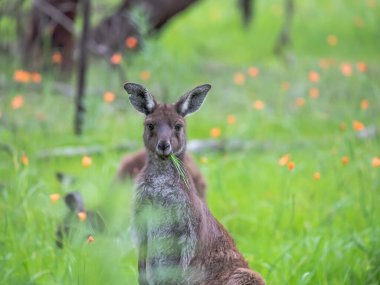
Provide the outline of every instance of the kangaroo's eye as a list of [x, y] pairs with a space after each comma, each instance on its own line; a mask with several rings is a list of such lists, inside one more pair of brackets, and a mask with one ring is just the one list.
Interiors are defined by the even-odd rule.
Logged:
[[147, 123], [146, 126], [147, 127], [149, 131], [153, 131], [154, 129], [154, 125], [151, 123]]
[[176, 129], [174, 130], [178, 132], [182, 129], [182, 125], [180, 124], [176, 124], [174, 128]]

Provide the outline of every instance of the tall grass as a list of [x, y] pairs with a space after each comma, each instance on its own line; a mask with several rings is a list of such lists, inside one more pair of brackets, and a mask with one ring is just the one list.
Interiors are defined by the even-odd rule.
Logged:
[[[171, 23], [161, 36], [147, 41], [144, 52], [132, 58], [126, 57], [123, 63], [128, 72], [126, 80], [141, 82], [140, 73], [144, 70], [150, 71], [152, 77], [144, 84], [161, 100], [174, 101], [188, 89], [198, 84], [210, 82], [213, 88], [202, 108], [195, 117], [188, 117], [188, 139], [209, 139], [211, 128], [220, 128], [219, 140], [231, 139], [252, 142], [252, 148], [222, 153], [210, 152], [196, 154], [195, 158], [208, 181], [207, 203], [211, 211], [229, 230], [252, 267], [263, 275], [269, 284], [379, 284], [380, 276], [380, 192], [380, 168], [372, 166], [372, 159], [379, 156], [380, 99], [378, 37], [379, 8], [371, 8], [372, 1], [297, 1], [293, 45], [288, 54], [291, 63], [276, 59], [270, 54], [281, 20], [281, 1], [259, 1], [256, 21], [244, 31], [232, 1], [222, 1], [216, 6], [214, 1], [204, 1]], [[0, 93], [0, 284], [137, 284], [137, 257], [130, 228], [133, 190], [133, 182], [117, 183], [114, 178], [119, 161], [123, 154], [114, 147], [126, 140], [132, 140], [142, 147], [142, 118], [132, 112], [122, 88], [123, 83], [113, 68], [95, 60], [91, 62], [88, 91], [85, 129], [83, 137], [75, 137], [72, 133], [73, 98], [61, 95], [55, 89], [56, 72], [43, 73], [43, 84], [22, 85], [12, 81], [12, 74], [20, 65], [18, 61], [0, 56]], [[102, 213], [107, 227], [103, 232], [96, 232], [79, 222], [75, 224], [62, 249], [55, 247], [55, 231], [68, 212], [62, 197], [71, 191], [80, 191], [88, 209]], [[92, 156], [90, 167], [82, 167], [81, 156], [40, 158], [40, 151], [60, 147], [94, 146], [103, 145], [104, 153]], [[61, 184], [54, 178], [57, 171], [74, 178], [73, 183]], [[11, 109], [11, 102], [15, 95], [24, 95], [24, 105], [19, 109]], [[292, 170], [277, 163], [287, 153], [295, 166]], [[109, 105], [101, 97], [107, 90], [116, 93], [116, 100]], [[351, 63], [352, 76], [344, 76], [340, 68], [343, 62]], [[359, 133], [351, 127], [354, 120], [362, 122], [367, 130]], [[327, 45], [326, 38], [330, 33], [337, 36], [338, 44], [334, 47]], [[253, 65], [261, 71], [257, 77], [250, 77], [246, 71]], [[233, 81], [237, 72], [244, 75], [245, 83], [239, 86]], [[309, 82], [310, 70], [319, 72], [319, 82]], [[361, 73], [355, 65], [362, 60], [366, 62], [368, 71]], [[315, 100], [308, 95], [311, 88], [318, 88], [320, 96]], [[322, 58], [331, 60], [331, 66], [325, 70], [319, 65]], [[253, 101], [263, 100], [264, 109], [254, 109]], [[57, 192], [61, 197], [54, 205], [48, 197]], [[354, 20], [358, 17], [364, 21], [364, 27], [357, 27]], [[369, 102], [368, 110], [360, 108], [363, 98]], [[237, 118], [234, 124], [227, 123], [227, 114]], [[88, 234], [94, 235], [94, 242], [87, 243]], [[23, 153], [28, 157], [29, 164], [22, 163]], [[349, 164], [342, 164], [343, 155], [349, 158]], [[295, 103], [300, 97], [304, 100], [303, 106]], [[314, 179], [315, 171], [320, 173], [320, 179]]]

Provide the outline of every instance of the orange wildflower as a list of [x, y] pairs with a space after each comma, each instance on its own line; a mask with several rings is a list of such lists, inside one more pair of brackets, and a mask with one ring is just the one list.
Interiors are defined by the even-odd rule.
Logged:
[[235, 74], [234, 77], [234, 83], [237, 85], [244, 85], [245, 83], [245, 75], [242, 73], [239, 72]]
[[146, 81], [150, 79], [151, 75], [151, 73], [149, 71], [145, 70], [146, 71], [142, 71], [140, 74], [140, 78], [144, 81]]
[[35, 83], [40, 83], [42, 79], [42, 78], [41, 74], [37, 72], [34, 72], [30, 74], [31, 78], [31, 81]]
[[93, 236], [91, 235], [90, 234], [87, 238], [87, 243], [90, 244], [94, 242], [95, 240]]
[[45, 121], [46, 119], [46, 115], [42, 112], [37, 112], [36, 115], [37, 120], [40, 121]]
[[248, 71], [249, 76], [254, 78], [258, 76], [260, 72], [258, 68], [256, 67], [250, 67], [249, 66]]
[[220, 128], [212, 128], [210, 131], [210, 136], [214, 138], [216, 138], [220, 137], [221, 133], [221, 132]]
[[236, 123], [236, 117], [233, 115], [228, 115], [227, 118], [227, 123], [230, 125], [232, 125]]
[[29, 164], [29, 160], [26, 154], [24, 152], [21, 157], [21, 162], [24, 166], [28, 166]]
[[355, 120], [354, 120], [352, 124], [354, 130], [357, 131], [361, 131], [365, 129], [365, 127], [363, 123], [359, 121]]
[[278, 164], [282, 166], [283, 166], [287, 165], [290, 160], [290, 154], [286, 154], [284, 155], [279, 159]]
[[376, 168], [380, 166], [380, 158], [378, 157], [373, 157], [372, 162], [372, 166]]
[[364, 26], [364, 20], [360, 17], [356, 17], [354, 20], [354, 22], [355, 26], [359, 28], [363, 28]]
[[259, 100], [254, 100], [252, 104], [253, 104], [253, 108], [255, 108], [257, 110], [261, 110], [265, 108], [265, 103], [263, 101]]
[[200, 159], [201, 164], [207, 164], [208, 162], [208, 158], [204, 156], [203, 155]]
[[373, 9], [377, 7], [377, 3], [376, 0], [367, 0], [367, 4], [369, 8]]
[[81, 211], [77, 213], [78, 219], [81, 221], [85, 221], [87, 217], [87, 216], [86, 212], [82, 211]]
[[315, 83], [319, 81], [320, 77], [319, 73], [315, 71], [310, 71], [309, 74], [309, 81], [313, 83]]
[[115, 94], [109, 91], [106, 91], [103, 96], [103, 98], [104, 102], [108, 103], [112, 103], [115, 99]]
[[138, 39], [136, 37], [132, 36], [128, 37], [125, 41], [125, 44], [127, 48], [131, 49], [135, 49], [137, 47], [138, 43]]
[[51, 202], [54, 204], [60, 199], [60, 195], [56, 193], [52, 194], [51, 193], [50, 198]]
[[343, 165], [347, 165], [349, 162], [349, 157], [347, 156], [343, 156], [341, 159], [341, 161]]
[[121, 53], [116, 53], [112, 55], [110, 59], [110, 63], [114, 65], [118, 65], [120, 64], [122, 60], [122, 56]]
[[16, 82], [22, 83], [26, 83], [30, 82], [31, 78], [30, 73], [24, 70], [16, 70], [13, 75], [13, 80]]
[[343, 122], [342, 121], [339, 125], [340, 130], [344, 131], [345, 129], [346, 131], [347, 127], [345, 123]]
[[328, 45], [332, 46], [336, 46], [338, 43], [338, 38], [334, 35], [328, 35], [326, 40], [328, 44]]
[[368, 100], [364, 99], [361, 101], [361, 109], [363, 110], [367, 110], [369, 106], [369, 104]]
[[318, 88], [314, 87], [309, 90], [309, 95], [312, 99], [316, 99], [319, 98], [320, 95], [319, 90]]
[[295, 101], [295, 102], [296, 107], [303, 107], [305, 104], [305, 99], [303, 98], [297, 98]]
[[295, 166], [295, 162], [291, 161], [290, 162], [289, 161], [287, 165], [289, 170], [293, 170]]
[[61, 53], [57, 51], [58, 52], [54, 52], [52, 56], [52, 62], [55, 64], [60, 65], [62, 62], [62, 55]]
[[87, 156], [83, 156], [82, 159], [82, 166], [85, 168], [87, 168], [91, 165], [92, 161], [91, 157]]
[[320, 68], [325, 69], [329, 69], [327, 68], [331, 67], [332, 63], [331, 60], [327, 59], [320, 59], [319, 64]]
[[321, 175], [320, 174], [319, 172], [315, 172], [313, 175], [314, 180], [319, 180]]
[[24, 103], [24, 97], [22, 95], [18, 95], [14, 97], [13, 98], [11, 102], [11, 107], [14, 109], [18, 109], [22, 107]]
[[357, 61], [356, 66], [359, 72], [364, 73], [367, 71], [367, 66], [365, 62], [361, 61], [359, 62], [358, 63]]
[[349, 63], [342, 63], [340, 68], [343, 75], [348, 77], [352, 75], [352, 65]]
[[289, 82], [282, 82], [281, 84], [281, 88], [286, 91], [287, 90], [291, 87], [290, 86]]

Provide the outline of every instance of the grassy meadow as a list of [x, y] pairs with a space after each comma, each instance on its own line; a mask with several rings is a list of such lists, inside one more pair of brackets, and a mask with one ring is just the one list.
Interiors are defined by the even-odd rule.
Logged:
[[[126, 72], [126, 78], [122, 78], [116, 68], [97, 58], [91, 58], [87, 89], [84, 134], [79, 137], [73, 134], [73, 98], [57, 90], [58, 68], [41, 71], [42, 80], [38, 83], [21, 83], [13, 80], [15, 71], [22, 68], [20, 58], [0, 54], [0, 284], [113, 284], [137, 284], [137, 257], [130, 230], [133, 182], [117, 183], [115, 175], [120, 160], [126, 152], [117, 148], [122, 143], [133, 142], [130, 152], [142, 148], [142, 116], [132, 108], [122, 87], [126, 81], [143, 83], [159, 100], [173, 102], [181, 95], [199, 84], [210, 83], [212, 88], [201, 110], [187, 119], [188, 140], [195, 139], [250, 142], [251, 148], [222, 152], [206, 151], [193, 155], [208, 182], [207, 202], [212, 212], [230, 232], [252, 268], [261, 273], [269, 284], [333, 284], [380, 285], [380, 145], [380, 2], [376, 0], [297, 1], [293, 29], [293, 42], [283, 57], [274, 57], [272, 50], [283, 19], [282, 0], [259, 1], [255, 21], [244, 30], [235, 2], [204, 0], [175, 19], [159, 36], [148, 39], [142, 52], [133, 56], [125, 54], [121, 63]], [[71, 234], [62, 250], [55, 246], [55, 231], [68, 212], [62, 196], [73, 191], [80, 191], [88, 208], [101, 214], [106, 224], [104, 232], [97, 232], [85, 222], [73, 221]], [[83, 155], [42, 157], [40, 153], [59, 148], [74, 149], [100, 147], [103, 151], [99, 154], [88, 154], [92, 161], [83, 162]], [[56, 172], [62, 172], [74, 182], [58, 183]], [[114, 97], [105, 100], [104, 93], [113, 92]], [[59, 194], [59, 199], [53, 203], [51, 194]], [[90, 244], [87, 239], [89, 233], [95, 239]]]

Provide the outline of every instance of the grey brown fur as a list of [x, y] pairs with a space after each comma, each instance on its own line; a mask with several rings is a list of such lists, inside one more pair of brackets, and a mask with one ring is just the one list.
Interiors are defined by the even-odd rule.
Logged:
[[[197, 194], [192, 179], [186, 184], [169, 157], [175, 154], [182, 162], [185, 154], [186, 138], [184, 117], [188, 114], [194, 112], [199, 108], [211, 86], [205, 85], [197, 87], [185, 95], [175, 104], [170, 105], [157, 103], [152, 96], [148, 94], [145, 88], [140, 85], [128, 82], [124, 87], [130, 95], [130, 100], [136, 109], [145, 114], [144, 142], [148, 157], [148, 162], [138, 178], [138, 186], [136, 191], [134, 223], [137, 235], [139, 255], [138, 259], [139, 283], [143, 285], [169, 284], [208, 285], [265, 285], [264, 281], [259, 274], [249, 269], [247, 263], [237, 249], [233, 240], [225, 229], [213, 216], [208, 209], [205, 203]], [[144, 107], [140, 104], [145, 100]]]
[[[147, 152], [144, 150], [140, 150], [133, 153], [128, 154], [123, 157], [119, 165], [117, 173], [117, 179], [122, 181], [128, 178], [136, 178], [146, 164], [148, 160]], [[185, 153], [184, 160], [185, 165], [189, 175], [192, 179], [198, 195], [201, 199], [205, 199], [206, 189], [207, 187], [206, 180], [192, 157], [189, 154]]]

